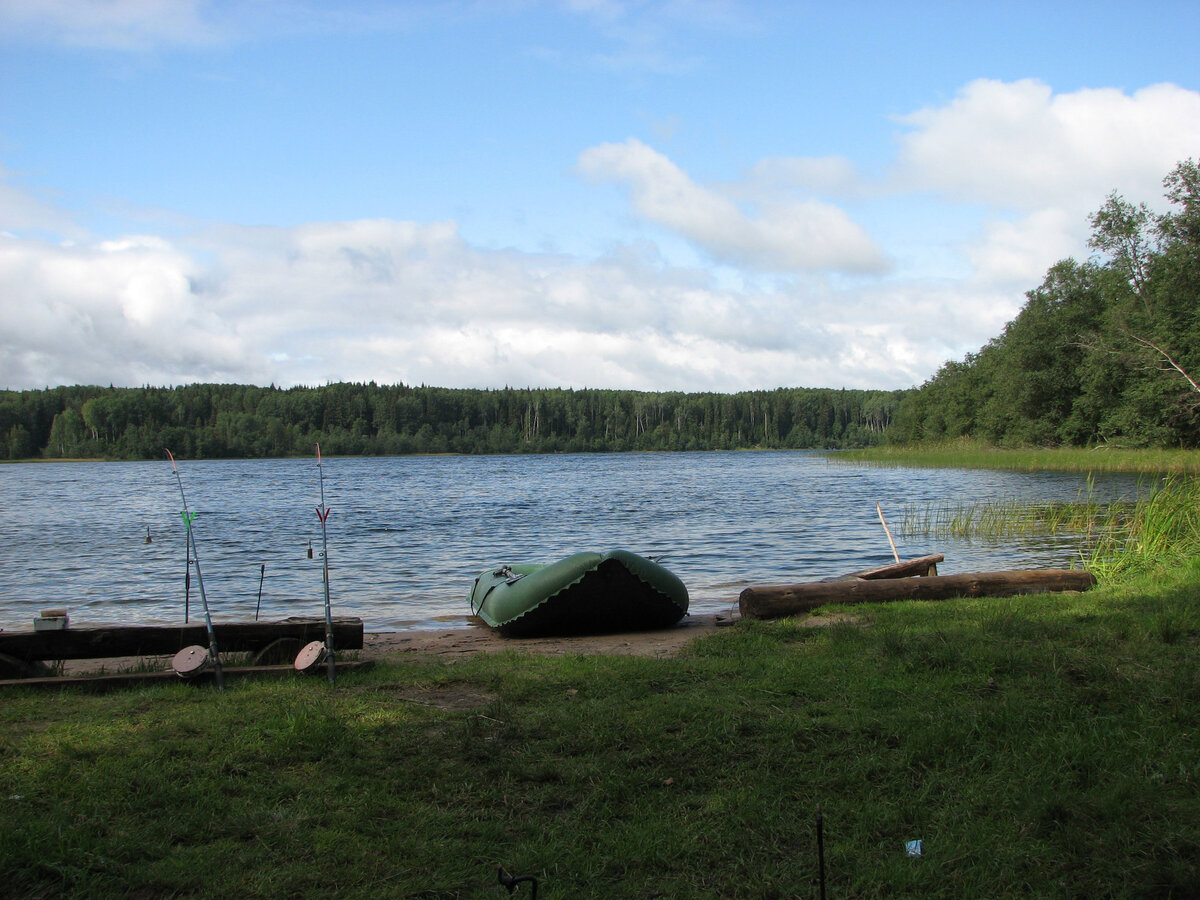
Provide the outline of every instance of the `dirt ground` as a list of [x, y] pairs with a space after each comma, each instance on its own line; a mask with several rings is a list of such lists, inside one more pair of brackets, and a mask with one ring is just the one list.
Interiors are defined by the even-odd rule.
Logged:
[[[574, 654], [585, 655], [624, 655], [646, 657], [669, 657], [676, 654], [691, 641], [737, 623], [741, 617], [735, 610], [727, 614], [690, 615], [673, 627], [652, 631], [570, 637], [524, 638], [506, 638], [484, 627], [460, 628], [437, 631], [370, 633], [364, 635], [364, 647], [360, 654], [361, 659], [386, 660], [417, 656], [440, 658], [448, 662], [465, 655], [509, 651], [542, 655]], [[857, 621], [854, 616], [843, 612], [832, 616], [804, 616], [794, 620], [806, 627], [824, 627], [838, 622]]]
[[648, 657], [672, 656], [690, 641], [734, 623], [737, 616], [708, 614], [686, 617], [674, 627], [652, 631], [571, 637], [507, 638], [485, 627], [454, 628], [445, 630], [374, 633], [365, 634], [360, 659], [385, 660], [417, 656], [441, 658], [448, 662], [464, 655], [510, 651], [542, 655], [570, 654], [593, 655], [626, 655]]
[[[661, 656], [672, 656], [691, 640], [734, 623], [738, 616], [734, 613], [729, 615], [704, 615], [688, 616], [671, 628], [654, 631], [572, 637], [506, 638], [486, 627], [478, 626], [396, 632], [364, 633], [362, 650], [356, 651], [358, 659], [376, 661], [420, 657], [439, 659], [448, 662], [473, 654], [509, 651], [543, 655], [559, 654]], [[127, 672], [140, 668], [149, 671], [171, 668], [171, 659], [167, 657], [147, 659], [121, 657], [89, 660], [68, 660], [63, 663], [62, 673], [66, 675], [88, 675]]]
[[[693, 640], [737, 623], [741, 617], [735, 610], [725, 614], [690, 615], [674, 626], [662, 630], [571, 637], [507, 638], [483, 626], [396, 632], [364, 633], [364, 647], [356, 653], [359, 660], [376, 661], [428, 658], [449, 663], [472, 655], [510, 651], [538, 655], [623, 655], [645, 657], [672, 657]], [[145, 671], [171, 668], [171, 659], [112, 658], [108, 659], [67, 661], [63, 667], [63, 675], [89, 675], [128, 672], [139, 668]], [[829, 617], [809, 616], [798, 619], [799, 623], [809, 627], [823, 627], [838, 621], [855, 621], [851, 615]]]

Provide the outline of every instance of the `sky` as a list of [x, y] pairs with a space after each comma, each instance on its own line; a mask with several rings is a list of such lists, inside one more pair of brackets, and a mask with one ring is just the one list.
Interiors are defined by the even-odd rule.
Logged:
[[727, 2], [723, 0], [526, 0], [395, 2], [371, 0], [0, 0], [0, 388], [236, 382], [288, 387], [350, 381], [484, 388], [545, 387], [727, 392], [787, 387], [912, 388], [1000, 334], [1058, 259], [1088, 259], [1089, 218], [1112, 192], [1163, 211], [1162, 180], [1181, 160], [1200, 157], [1200, 3], [1157, 0], [1138, 2]]

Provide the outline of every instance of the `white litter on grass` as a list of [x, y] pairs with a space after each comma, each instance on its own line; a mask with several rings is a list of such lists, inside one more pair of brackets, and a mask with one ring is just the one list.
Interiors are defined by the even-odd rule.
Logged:
[[912, 857], [920, 857], [922, 854], [922, 840], [912, 840], [906, 842], [905, 847], [907, 856]]

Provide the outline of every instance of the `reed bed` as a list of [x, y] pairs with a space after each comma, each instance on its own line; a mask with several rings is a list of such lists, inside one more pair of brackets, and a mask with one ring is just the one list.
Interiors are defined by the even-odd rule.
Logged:
[[940, 537], [1001, 539], [1033, 535], [1066, 533], [1079, 535], [1081, 557], [1087, 568], [1103, 580], [1151, 570], [1155, 567], [1175, 565], [1200, 556], [1200, 479], [1172, 475], [1153, 486], [1139, 499], [1100, 501], [1090, 489], [1074, 502], [1030, 503], [1017, 498], [994, 501], [954, 501], [907, 505], [900, 526], [901, 534]]
[[1043, 534], [1074, 533], [1089, 536], [1118, 528], [1128, 515], [1127, 505], [1119, 501], [1106, 503], [1094, 499], [1066, 502], [1031, 503], [1018, 497], [1001, 500], [977, 501], [945, 501], [921, 504], [910, 503], [904, 509], [900, 532], [907, 535], [970, 538], [974, 537], [1001, 538]]
[[1067, 448], [1021, 449], [993, 447], [970, 441], [907, 446], [885, 446], [829, 454], [831, 459], [868, 465], [993, 469], [1020, 471], [1062, 471], [1088, 473], [1137, 473], [1155, 475], [1170, 473], [1184, 475], [1200, 474], [1200, 451], [1192, 450], [1097, 448]]
[[1111, 579], [1145, 572], [1155, 568], [1182, 564], [1200, 557], [1200, 479], [1171, 477], [1147, 496], [1132, 503], [1123, 512], [1118, 526], [1101, 533], [1088, 561], [1088, 566], [1098, 577]]

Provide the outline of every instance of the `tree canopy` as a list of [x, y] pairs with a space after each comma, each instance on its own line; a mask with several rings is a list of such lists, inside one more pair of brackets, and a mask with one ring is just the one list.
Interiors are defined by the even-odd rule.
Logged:
[[1051, 266], [1039, 288], [1029, 291], [1023, 309], [998, 337], [960, 362], [949, 362], [902, 403], [889, 439], [900, 442], [969, 437], [997, 445], [1045, 445], [1200, 446], [1200, 228], [1200, 168], [1194, 160], [1182, 161], [1163, 181], [1169, 211], [1156, 216], [1145, 204], [1133, 205], [1114, 192], [1090, 219], [1094, 257], [1082, 263], [1070, 258]]
[[880, 443], [905, 392], [795, 388], [732, 394], [512, 388], [485, 390], [378, 384], [372, 382], [289, 388], [220, 384], [132, 388], [82, 386], [0, 393], [0, 458], [159, 458], [167, 446], [180, 456], [197, 458], [310, 455], [317, 441], [328, 454], [391, 455], [415, 453], [480, 453], [860, 447]]

